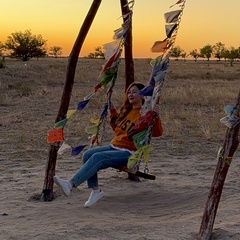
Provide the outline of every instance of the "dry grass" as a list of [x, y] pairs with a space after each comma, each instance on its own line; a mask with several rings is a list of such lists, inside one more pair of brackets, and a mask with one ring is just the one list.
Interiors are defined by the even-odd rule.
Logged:
[[[161, 141], [161, 148], [168, 154], [180, 155], [203, 154], [213, 154], [224, 139], [226, 128], [220, 124], [219, 119], [226, 115], [223, 110], [225, 104], [235, 104], [240, 84], [239, 74], [240, 70], [240, 63], [235, 63], [233, 67], [224, 62], [208, 62], [178, 61], [171, 60], [160, 102], [161, 108], [161, 116], [164, 127], [164, 134]], [[26, 63], [15, 60], [6, 60], [6, 68], [0, 69], [0, 101], [1, 115], [0, 119], [1, 135], [1, 144], [10, 150], [11, 149], [20, 157], [24, 151], [39, 158], [41, 152], [47, 153], [46, 132], [52, 128], [57, 115], [65, 79], [67, 60], [63, 58], [55, 59], [47, 59], [33, 60]], [[82, 100], [84, 96], [93, 91], [93, 87], [98, 83], [98, 75], [105, 60], [79, 59], [71, 101], [69, 109], [75, 109], [77, 103]], [[83, 129], [87, 126], [90, 118], [99, 116], [105, 100], [105, 94], [103, 89], [91, 99], [87, 108], [70, 119], [65, 129], [65, 136], [70, 145], [88, 141]], [[147, 84], [151, 71], [148, 59], [135, 59], [135, 80]], [[119, 75], [113, 96], [113, 100], [118, 108], [121, 104], [124, 90], [124, 61], [122, 61], [119, 71]], [[109, 141], [112, 136], [111, 130], [107, 126], [104, 141]], [[153, 148], [158, 142], [153, 141]], [[208, 148], [213, 150], [206, 151]]]

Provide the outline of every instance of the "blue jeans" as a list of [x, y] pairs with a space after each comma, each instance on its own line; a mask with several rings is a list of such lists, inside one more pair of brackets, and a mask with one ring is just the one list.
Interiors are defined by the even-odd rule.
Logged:
[[77, 173], [73, 176], [71, 180], [76, 188], [78, 186], [87, 180], [88, 184], [89, 189], [90, 188], [98, 186], [98, 177], [97, 172], [102, 169], [105, 169], [111, 167], [115, 168], [113, 167], [123, 166], [127, 165], [128, 159], [131, 154], [127, 151], [114, 149], [111, 145], [106, 145], [108, 146], [103, 146], [90, 149], [86, 151], [83, 155], [82, 160], [83, 164], [82, 166]]

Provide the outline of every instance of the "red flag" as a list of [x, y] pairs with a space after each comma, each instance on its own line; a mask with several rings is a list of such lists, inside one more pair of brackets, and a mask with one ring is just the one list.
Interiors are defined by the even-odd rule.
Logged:
[[59, 128], [57, 129], [49, 130], [47, 133], [47, 141], [48, 143], [52, 143], [56, 142], [63, 141], [64, 137], [63, 136], [63, 128]]
[[174, 4], [170, 6], [170, 8], [174, 6], [183, 2], [185, 0], [180, 0], [178, 1]]

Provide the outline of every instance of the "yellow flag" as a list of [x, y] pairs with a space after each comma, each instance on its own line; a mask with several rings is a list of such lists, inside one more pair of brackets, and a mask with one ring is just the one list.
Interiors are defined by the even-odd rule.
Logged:
[[66, 118], [68, 119], [72, 117], [75, 113], [77, 110], [68, 110], [67, 113], [67, 117]]

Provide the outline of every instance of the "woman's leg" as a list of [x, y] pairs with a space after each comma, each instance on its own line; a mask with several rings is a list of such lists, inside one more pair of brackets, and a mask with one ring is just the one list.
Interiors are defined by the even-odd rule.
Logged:
[[[98, 181], [97, 172], [102, 169], [105, 169], [109, 167], [115, 167], [123, 165], [126, 165], [130, 154], [128, 151], [123, 151], [114, 149], [110, 147], [111, 149], [112, 150], [101, 151], [96, 151], [96, 152], [92, 154], [85, 152], [90, 155], [91, 155], [78, 172], [72, 177], [71, 181], [74, 185], [76, 187], [78, 186], [85, 181], [88, 180], [88, 186], [89, 188], [93, 188], [98, 186]], [[100, 146], [99, 150], [102, 148]]]
[[94, 153], [104, 151], [112, 150], [112, 147], [109, 145], [105, 145], [107, 146], [103, 146], [91, 148], [84, 152], [82, 158], [82, 163], [84, 164]]

